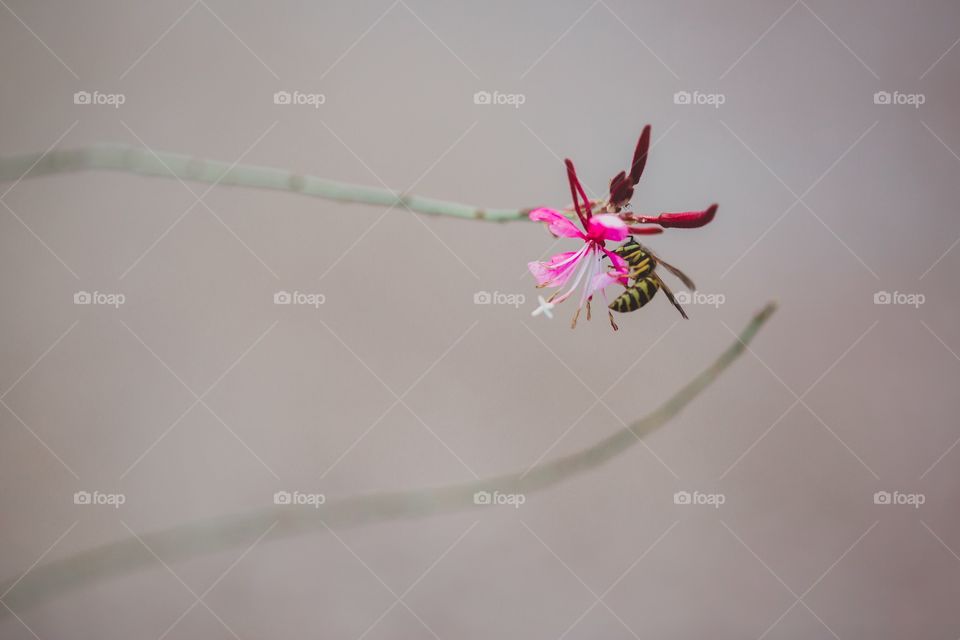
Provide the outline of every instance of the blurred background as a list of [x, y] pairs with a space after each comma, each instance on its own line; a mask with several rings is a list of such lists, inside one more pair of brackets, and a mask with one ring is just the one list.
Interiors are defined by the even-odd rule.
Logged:
[[[0, 9], [0, 155], [112, 142], [264, 166], [490, 207], [564, 206], [569, 200], [562, 158], [573, 158], [591, 194], [627, 165], [642, 125], [652, 123], [654, 146], [633, 203], [637, 212], [686, 211], [720, 203], [717, 220], [699, 231], [670, 230], [649, 244], [695, 279], [701, 291], [684, 322], [662, 296], [611, 331], [602, 315], [569, 330], [570, 307], [532, 318], [537, 296], [525, 263], [571, 247], [535, 224], [471, 222], [286, 194], [105, 172], [67, 174], [0, 184], [0, 400], [0, 575], [5, 580], [104, 543], [206, 518], [271, 507], [275, 491], [322, 493], [328, 500], [381, 490], [443, 485], [513, 471], [580, 450], [649, 411], [712, 361], [763, 303], [776, 299], [781, 308], [747, 354], [677, 419], [604, 467], [527, 498], [522, 507], [484, 506], [450, 515], [271, 539], [180, 562], [157, 556], [143, 569], [20, 609], [15, 586], [0, 598], [3, 638], [351, 638], [899, 638], [960, 636], [960, 449], [958, 445], [960, 201], [960, 6], [947, 0], [899, 1], [461, 2], [35, 2], [4, 0]], [[322, 306], [273, 304], [279, 290], [323, 295]], [[77, 292], [123, 295], [123, 305], [73, 303]], [[74, 503], [81, 491], [123, 497], [123, 505]], [[512, 295], [523, 304], [475, 304], [480, 292]], [[275, 104], [280, 91], [319, 96], [310, 104]]]

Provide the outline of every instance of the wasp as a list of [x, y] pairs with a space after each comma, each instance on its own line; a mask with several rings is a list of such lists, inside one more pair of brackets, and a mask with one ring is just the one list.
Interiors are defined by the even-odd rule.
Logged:
[[652, 300], [658, 290], [662, 289], [670, 301], [685, 320], [689, 318], [671, 290], [656, 272], [656, 266], [662, 266], [679, 278], [688, 289], [694, 290], [695, 286], [692, 280], [680, 270], [664, 261], [647, 248], [638, 243], [631, 236], [624, 244], [612, 251], [627, 262], [629, 269], [628, 279], [634, 281], [628, 288], [608, 305], [611, 310], [623, 313], [636, 311]]

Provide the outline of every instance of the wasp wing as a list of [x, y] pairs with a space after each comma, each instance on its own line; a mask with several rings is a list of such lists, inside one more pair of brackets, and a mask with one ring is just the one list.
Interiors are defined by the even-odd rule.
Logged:
[[689, 319], [683, 308], [678, 302], [670, 289], [662, 279], [655, 275], [654, 277], [656, 278], [660, 286], [669, 300], [676, 308], [684, 319]]
[[685, 286], [692, 291], [696, 289], [695, 285], [691, 278], [679, 269], [663, 260], [657, 255], [647, 250], [654, 258], [659, 265], [661, 265], [682, 281]]

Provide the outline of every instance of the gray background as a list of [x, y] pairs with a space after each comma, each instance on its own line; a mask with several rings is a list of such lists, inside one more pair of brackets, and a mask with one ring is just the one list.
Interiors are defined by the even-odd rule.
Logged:
[[[109, 141], [258, 164], [492, 207], [563, 205], [569, 200], [561, 158], [571, 156], [594, 193], [627, 163], [640, 127], [651, 122], [656, 143], [634, 203], [639, 212], [689, 210], [720, 202], [717, 220], [701, 231], [671, 231], [650, 243], [725, 305], [690, 305], [686, 323], [660, 298], [612, 332], [602, 318], [569, 331], [569, 307], [552, 320], [530, 316], [536, 297], [525, 263], [573, 244], [554, 242], [540, 225], [476, 223], [220, 186], [184, 215], [196, 198], [177, 181], [96, 172], [22, 181], [4, 195], [0, 212], [0, 470], [0, 576], [16, 578], [32, 566], [138, 532], [268, 506], [276, 489], [322, 491], [329, 497], [455, 482], [522, 468], [585, 447], [648, 411], [712, 360], [758, 307], [775, 298], [782, 307], [749, 354], [680, 417], [611, 464], [527, 499], [526, 504], [274, 541], [135, 573], [0, 619], [4, 638], [361, 638], [901, 637], [956, 638], [960, 633], [960, 535], [958, 467], [958, 240], [960, 7], [952, 2], [423, 2], [27, 2], [6, 0], [0, 11], [0, 153], [14, 154]], [[122, 509], [72, 504], [79, 489], [125, 493]], [[272, 304], [278, 289], [324, 293], [321, 309]], [[72, 304], [76, 290], [124, 293], [121, 309]], [[322, 108], [272, 104], [277, 90], [325, 94]], [[678, 490], [725, 494], [723, 507], [673, 505]], [[125, 94], [122, 108], [74, 104], [78, 90]], [[521, 108], [473, 104], [478, 90], [524, 94]], [[481, 290], [526, 294], [522, 308], [472, 303]], [[722, 107], [673, 104], [680, 90], [724, 93]], [[924, 494], [921, 508], [872, 503], [878, 490]], [[880, 90], [924, 94], [923, 107], [873, 104]], [[873, 304], [879, 290], [924, 294], [922, 307]]]

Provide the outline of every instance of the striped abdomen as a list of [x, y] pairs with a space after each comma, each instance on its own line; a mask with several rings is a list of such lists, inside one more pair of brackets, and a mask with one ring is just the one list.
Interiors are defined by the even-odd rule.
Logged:
[[610, 309], [621, 313], [636, 311], [648, 303], [654, 296], [660, 288], [660, 280], [653, 276], [649, 276], [638, 280], [634, 285], [629, 287], [609, 305]]

